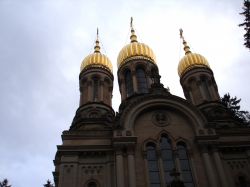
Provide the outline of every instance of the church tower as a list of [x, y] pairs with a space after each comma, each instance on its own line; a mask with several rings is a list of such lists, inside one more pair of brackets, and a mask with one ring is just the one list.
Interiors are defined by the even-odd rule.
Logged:
[[167, 187], [171, 186], [200, 187], [227, 187], [248, 186], [250, 180], [249, 176], [250, 166], [249, 162], [250, 156], [250, 149], [249, 128], [238, 128], [239, 123], [232, 118], [232, 114], [220, 102], [220, 98], [213, 73], [206, 59], [200, 54], [192, 53], [183, 36], [182, 29], [180, 33], [184, 46], [185, 56], [180, 60], [178, 70], [180, 80], [186, 99], [181, 98], [170, 93], [161, 83], [155, 56], [152, 50], [148, 45], [138, 42], [131, 18], [131, 30], [130, 43], [121, 49], [117, 59], [119, 88], [121, 95], [121, 102], [118, 112], [114, 112], [111, 104], [113, 81], [112, 65], [108, 57], [101, 53], [98, 32], [93, 53], [84, 58], [79, 76], [80, 98], [80, 103], [70, 128], [62, 133], [62, 145], [57, 146], [57, 151], [54, 162], [55, 166], [54, 179], [56, 187]]
[[80, 97], [80, 105], [76, 112], [74, 119], [69, 130], [63, 132], [62, 136], [63, 144], [59, 146], [54, 162], [55, 166], [54, 178], [56, 187], [97, 187], [102, 186], [109, 187], [114, 185], [114, 169], [113, 156], [111, 148], [112, 144], [112, 135], [113, 121], [115, 114], [112, 108], [111, 103], [113, 84], [112, 64], [108, 57], [101, 53], [98, 36], [98, 29], [97, 31], [97, 38], [95, 43], [94, 52], [86, 57], [81, 64], [81, 69], [79, 77]]
[[138, 42], [133, 25], [133, 20], [131, 17], [131, 26], [130, 24], [131, 30], [130, 43], [123, 47], [118, 56], [117, 62], [118, 70], [118, 77], [119, 85], [121, 96], [121, 100], [123, 101], [128, 98], [135, 95], [149, 93], [152, 83], [154, 83], [154, 79], [153, 76], [158, 75], [158, 68], [156, 64], [156, 60], [155, 55], [151, 48], [147, 45], [143, 43]]
[[213, 72], [209, 65], [208, 61], [202, 55], [195, 53], [190, 52], [190, 48], [184, 38], [182, 29], [180, 29], [180, 35], [183, 42], [184, 47], [185, 55], [180, 61], [178, 67], [178, 73], [180, 77], [180, 82], [185, 96], [188, 101], [195, 105], [200, 105], [209, 102], [219, 101], [220, 97], [218, 91], [217, 85], [214, 78]]

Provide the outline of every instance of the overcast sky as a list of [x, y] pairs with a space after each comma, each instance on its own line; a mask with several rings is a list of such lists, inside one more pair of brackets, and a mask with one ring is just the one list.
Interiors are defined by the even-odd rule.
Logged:
[[0, 90], [0, 180], [7, 177], [14, 187], [38, 187], [43, 185], [47, 179], [53, 179], [52, 174], [54, 168], [53, 161], [57, 145], [61, 144], [61, 132], [69, 128], [79, 103], [78, 77], [81, 63], [85, 56], [93, 52], [94, 42], [96, 35], [96, 27], [99, 27], [101, 46], [101, 51], [107, 55], [113, 63], [115, 76], [113, 96], [113, 107], [117, 111], [120, 102], [120, 98], [116, 76], [116, 60], [119, 52], [123, 46], [129, 42], [129, 29], [130, 17], [134, 16], [134, 25], [139, 41], [148, 44], [156, 54], [158, 67], [165, 87], [169, 86], [171, 93], [183, 97], [177, 70], [178, 62], [184, 54], [179, 36], [179, 28], [184, 29], [184, 35], [193, 52], [201, 54], [207, 58], [214, 73], [221, 96], [228, 92], [242, 99], [242, 108], [250, 111], [250, 98], [249, 75], [250, 70], [249, 51], [243, 45], [243, 39], [244, 29], [237, 26], [245, 19], [240, 14], [243, 0], [126, 0], [122, 1], [118, 0], [109, 1], [85, 0], [0, 0]]

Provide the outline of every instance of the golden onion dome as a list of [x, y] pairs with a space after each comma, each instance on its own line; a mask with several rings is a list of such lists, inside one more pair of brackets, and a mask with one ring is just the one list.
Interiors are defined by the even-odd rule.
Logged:
[[178, 72], [179, 76], [181, 76], [186, 72], [191, 69], [195, 68], [196, 67], [201, 67], [210, 68], [208, 61], [207, 62], [206, 58], [199, 54], [193, 53], [190, 51], [190, 47], [187, 44], [187, 43], [184, 38], [182, 33], [183, 33], [182, 29], [180, 29], [180, 35], [183, 42], [184, 47], [185, 55], [180, 61], [178, 67]]
[[98, 36], [98, 29], [97, 31], [97, 35], [96, 44], [94, 48], [94, 53], [89, 55], [86, 57], [84, 59], [81, 64], [80, 71], [93, 67], [103, 68], [111, 72], [112, 72], [112, 64], [108, 57], [100, 52], [100, 48]]
[[147, 45], [143, 43], [139, 43], [137, 40], [137, 37], [133, 28], [132, 23], [133, 19], [131, 17], [131, 35], [130, 37], [131, 43], [126, 45], [122, 49], [119, 53], [117, 60], [117, 64], [118, 68], [120, 67], [128, 61], [132, 59], [146, 59], [156, 64], [156, 58], [154, 53], [152, 49]]

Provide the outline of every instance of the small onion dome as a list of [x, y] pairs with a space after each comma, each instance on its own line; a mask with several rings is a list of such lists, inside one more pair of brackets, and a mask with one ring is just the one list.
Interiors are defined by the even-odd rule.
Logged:
[[130, 37], [131, 43], [123, 47], [118, 56], [117, 60], [117, 64], [118, 68], [120, 67], [128, 61], [132, 59], [145, 59], [151, 61], [151, 62], [156, 64], [156, 59], [155, 55], [153, 51], [148, 45], [141, 43], [140, 44], [137, 40], [137, 35], [136, 37], [135, 32], [132, 26], [132, 17], [131, 19], [131, 35]]
[[203, 67], [210, 68], [208, 61], [203, 56], [199, 54], [193, 53], [189, 52], [191, 53], [186, 54], [180, 61], [178, 67], [178, 72], [179, 76], [183, 75], [185, 72], [193, 68], [198, 67]]
[[97, 31], [97, 35], [96, 44], [94, 48], [94, 53], [89, 55], [86, 57], [84, 59], [81, 64], [80, 71], [93, 67], [102, 68], [107, 70], [111, 72], [112, 72], [112, 64], [108, 57], [100, 52], [100, 48], [98, 36], [98, 29]]
[[182, 40], [183, 38], [183, 43], [184, 47], [185, 55], [180, 61], [178, 67], [178, 72], [179, 76], [181, 76], [186, 72], [191, 69], [195, 68], [196, 67], [201, 67], [210, 68], [208, 61], [207, 62], [206, 58], [199, 54], [193, 53], [190, 51], [190, 47], [187, 44], [187, 43], [184, 38], [182, 34], [182, 29], [180, 29], [180, 33]]

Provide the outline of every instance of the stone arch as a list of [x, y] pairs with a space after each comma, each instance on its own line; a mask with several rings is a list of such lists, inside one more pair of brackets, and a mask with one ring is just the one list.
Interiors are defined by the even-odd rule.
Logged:
[[162, 136], [167, 136], [171, 141], [173, 144], [175, 141], [175, 139], [173, 135], [169, 132], [165, 130], [164, 130], [160, 131], [160, 132], [157, 136], [157, 141], [159, 142], [160, 141]]
[[186, 146], [188, 152], [190, 153], [191, 151], [191, 145], [190, 141], [189, 141], [186, 139], [182, 137], [178, 137], [175, 141], [175, 145], [177, 148], [177, 144], [180, 143], [184, 143]]
[[187, 82], [189, 85], [193, 83], [191, 82], [196, 82], [196, 80], [197, 82], [196, 77], [192, 76], [187, 80]]
[[120, 120], [124, 123], [122, 124], [123, 128], [127, 130], [131, 130], [131, 132], [134, 132], [134, 126], [136, 118], [142, 113], [147, 110], [153, 109], [158, 107], [166, 108], [170, 108], [183, 115], [190, 121], [191, 127], [194, 133], [194, 134], [198, 134], [198, 129], [203, 129], [205, 124], [207, 123], [205, 118], [200, 111], [199, 111], [193, 107], [193, 106], [183, 99], [173, 95], [167, 98], [160, 98], [156, 96], [151, 98], [150, 99], [146, 97], [141, 101], [139, 100], [132, 103], [130, 108], [129, 106], [126, 113], [124, 110], [124, 115], [122, 116], [122, 120]]
[[151, 143], [155, 145], [156, 148], [157, 146], [157, 141], [155, 139], [149, 138], [145, 140], [142, 145], [144, 145], [142, 147], [142, 151], [145, 152], [146, 150], [146, 148], [147, 144]]
[[94, 179], [91, 179], [87, 180], [83, 186], [86, 187], [93, 187], [89, 185], [94, 184], [97, 186], [95, 187], [100, 187], [100, 185], [98, 181], [99, 180]]
[[94, 78], [100, 79], [102, 77], [97, 73], [95, 73], [91, 75], [91, 79], [95, 79]]
[[109, 84], [110, 87], [112, 83], [110, 79], [106, 76], [104, 78], [104, 82], [108, 82], [106, 83]]
[[146, 70], [147, 68], [145, 63], [141, 62], [137, 62], [135, 69], [142, 68], [146, 73]]

